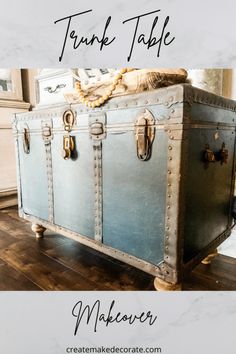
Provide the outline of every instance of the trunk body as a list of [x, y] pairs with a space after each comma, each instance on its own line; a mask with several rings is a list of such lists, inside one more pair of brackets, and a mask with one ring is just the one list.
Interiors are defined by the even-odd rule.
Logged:
[[[101, 108], [89, 109], [81, 105], [65, 105], [16, 115], [13, 124], [16, 140], [18, 171], [19, 210], [21, 216], [135, 266], [164, 280], [174, 284], [181, 281], [183, 270], [192, 267], [229, 236], [232, 223], [231, 208], [234, 185], [235, 135], [236, 106], [235, 102], [195, 88], [187, 84], [183, 84], [136, 95], [114, 98]], [[72, 139], [74, 147], [69, 153], [66, 139]], [[62, 158], [62, 152], [70, 155], [68, 159]]]

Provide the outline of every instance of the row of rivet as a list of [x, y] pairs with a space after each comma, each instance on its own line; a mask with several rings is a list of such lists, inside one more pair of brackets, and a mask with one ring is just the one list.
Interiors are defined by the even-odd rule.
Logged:
[[[152, 105], [157, 103], [162, 104], [168, 107], [170, 107], [173, 103], [175, 98], [173, 97], [175, 96], [170, 96], [170, 97], [166, 99], [166, 95], [164, 95], [163, 98], [165, 98], [165, 101], [155, 97], [152, 99], [148, 99], [150, 100], [145, 99], [144, 101], [140, 100], [134, 101], [131, 100], [129, 103], [125, 102], [122, 102], [119, 104], [116, 103], [103, 105], [102, 107], [97, 107], [94, 109], [99, 110], [103, 110], [105, 106], [106, 109], [127, 108], [127, 107], [131, 108], [135, 106], [139, 106]], [[88, 108], [82, 107], [79, 109], [78, 110], [80, 113], [90, 111], [90, 109]]]
[[[115, 103], [111, 104], [108, 103], [100, 107], [96, 107], [92, 109], [92, 110], [101, 111], [105, 109], [107, 110], [112, 109], [118, 109], [131, 108], [136, 106], [143, 107], [141, 106], [153, 105], [159, 102], [159, 99], [154, 99], [156, 100], [149, 100], [151, 101], [146, 100], [142, 102], [138, 101], [132, 101], [129, 103], [124, 102], [120, 104]], [[91, 111], [91, 108], [85, 108], [85, 107], [81, 105], [81, 106], [82, 107], [77, 109], [79, 113], [84, 113], [89, 112]], [[164, 105], [169, 106], [169, 102], [165, 102]], [[161, 103], [162, 105], [162, 102]]]
[[[221, 108], [225, 108], [236, 112], [236, 107], [235, 103], [231, 102], [225, 102], [225, 100], [220, 97], [211, 96], [206, 99], [206, 96], [198, 93], [194, 93], [191, 88], [191, 93], [188, 95], [186, 92], [184, 101], [190, 104], [194, 103], [201, 103], [210, 105]], [[96, 108], [96, 110], [111, 109], [124, 108], [138, 106], [146, 105], [150, 105], [158, 103], [170, 107], [176, 100], [175, 96], [170, 96], [164, 101], [156, 97], [152, 99], [148, 100], [138, 100], [136, 101], [132, 100], [128, 103], [129, 102], [122, 102], [119, 104], [114, 102], [113, 104], [107, 104], [101, 107]], [[31, 115], [31, 119], [39, 119], [43, 116], [45, 119], [46, 113], [42, 112], [38, 113], [34, 113]], [[30, 115], [25, 113], [20, 116], [17, 116], [17, 121], [28, 121]], [[91, 109], [87, 108], [82, 106], [78, 109], [79, 113], [92, 111]], [[51, 113], [47, 113], [47, 115], [56, 116], [61, 114], [61, 110], [55, 111]]]
[[30, 119], [31, 120], [42, 119], [55, 117], [62, 116], [66, 108], [65, 106], [63, 109], [64, 110], [56, 111], [53, 108], [50, 112], [50, 109], [48, 110], [49, 112], [45, 113], [41, 112], [35, 114], [34, 112], [25, 113], [21, 113], [14, 119], [18, 122], [19, 121], [29, 121], [29, 117]]
[[233, 111], [236, 111], [236, 107], [235, 102], [226, 99], [220, 96], [216, 96], [212, 94], [212, 95], [208, 93], [207, 96], [205, 92], [194, 92], [192, 88], [191, 86], [191, 93], [185, 92], [184, 102], [186, 102], [190, 104], [190, 105], [194, 103], [200, 103], [216, 107], [223, 108]]
[[102, 189], [102, 144], [100, 141], [99, 144], [93, 146], [94, 152], [94, 167], [95, 189], [95, 240], [101, 242], [102, 242]]
[[[168, 148], [168, 152], [167, 156], [168, 160], [167, 165], [167, 185], [166, 206], [166, 211], [165, 232], [165, 245], [164, 260], [167, 264], [168, 263], [169, 257], [169, 241], [171, 230], [170, 218], [171, 208], [172, 185], [172, 168], [171, 164], [173, 160], [173, 147], [169, 142]], [[168, 276], [169, 272], [164, 265], [163, 269], [165, 274]], [[171, 136], [171, 132], [172, 131], [168, 130], [168, 134], [170, 137], [170, 139], [173, 139], [173, 136]]]
[[[152, 264], [123, 252], [119, 250], [108, 248], [108, 246], [101, 244], [95, 246], [94, 241], [87, 238], [87, 237], [67, 229], [57, 225], [53, 225], [43, 220], [43, 225], [44, 227], [49, 228], [57, 233], [61, 233], [65, 235], [70, 238], [75, 239], [79, 241], [83, 244], [88, 245], [92, 248], [99, 250], [116, 258], [117, 259], [122, 260], [134, 266], [138, 264], [140, 269], [144, 270], [148, 273], [155, 275], [153, 276], [158, 276], [160, 271], [160, 265], [156, 266]], [[35, 217], [31, 217], [30, 215], [26, 214], [22, 211], [22, 217], [32, 222], [35, 222]], [[36, 218], [38, 223], [40, 221]], [[40, 222], [42, 223], [41, 219]]]
[[47, 181], [48, 183], [48, 221], [52, 223], [54, 222], [54, 206], [53, 187], [53, 182], [52, 163], [51, 146], [51, 142], [49, 141], [45, 142], [46, 162]]

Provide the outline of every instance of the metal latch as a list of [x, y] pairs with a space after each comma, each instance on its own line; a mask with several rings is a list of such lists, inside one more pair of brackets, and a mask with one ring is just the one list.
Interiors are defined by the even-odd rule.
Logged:
[[219, 157], [220, 157], [219, 159], [222, 165], [223, 164], [228, 162], [228, 155], [229, 155], [228, 151], [225, 147], [225, 143], [223, 142], [222, 146], [219, 152]]
[[98, 139], [100, 135], [104, 133], [103, 123], [99, 122], [94, 122], [96, 123], [92, 123], [90, 126], [90, 134], [93, 136], [97, 136]]
[[151, 156], [152, 149], [152, 145], [155, 135], [155, 130], [154, 123], [155, 125], [155, 120], [153, 116], [149, 110], [145, 109], [143, 113], [139, 116], [135, 123], [135, 135], [137, 151], [137, 155], [140, 160], [145, 161], [149, 160]]
[[215, 152], [214, 151], [210, 149], [209, 144], [206, 144], [203, 158], [204, 162], [208, 164], [214, 162], [220, 162], [222, 165], [227, 163], [228, 161], [228, 155], [229, 155], [228, 151], [225, 146], [225, 144], [223, 141], [221, 149]]
[[106, 135], [106, 116], [105, 114], [97, 113], [99, 114], [94, 114], [90, 116], [89, 117], [89, 131], [90, 137], [91, 139], [101, 141], [99, 140], [105, 139]]
[[43, 136], [47, 138], [51, 136], [51, 127], [46, 125], [43, 127], [43, 128], [42, 132]]
[[42, 137], [44, 141], [45, 144], [50, 143], [50, 141], [51, 141], [53, 137], [52, 130], [52, 121], [48, 120], [50, 121], [42, 121], [41, 125], [42, 129]]
[[204, 153], [204, 161], [207, 162], [215, 162], [216, 160], [216, 158], [214, 152], [210, 149], [209, 144], [206, 144], [205, 150]]
[[63, 142], [62, 157], [66, 160], [70, 159], [72, 156], [72, 152], [74, 151], [75, 147], [75, 137], [70, 135], [69, 134], [75, 122], [75, 115], [73, 111], [69, 109], [70, 110], [66, 110], [63, 114], [63, 120], [64, 128], [68, 135], [64, 135], [63, 138]]
[[67, 135], [63, 137], [63, 146], [62, 155], [65, 160], [71, 158], [71, 154], [75, 148], [74, 137], [70, 136], [71, 135]]

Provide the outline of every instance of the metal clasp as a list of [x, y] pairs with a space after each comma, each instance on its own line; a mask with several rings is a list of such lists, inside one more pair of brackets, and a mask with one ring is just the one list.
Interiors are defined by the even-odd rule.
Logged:
[[42, 131], [42, 137], [44, 141], [45, 144], [51, 143], [49, 142], [51, 141], [53, 137], [52, 128], [52, 121], [48, 120], [50, 121], [42, 121], [41, 125]]
[[30, 152], [30, 135], [29, 128], [26, 124], [23, 130], [23, 149], [26, 154], [29, 154]]
[[204, 161], [207, 162], [215, 162], [216, 160], [215, 153], [210, 149], [209, 144], [206, 144], [205, 150], [204, 153]]
[[71, 154], [75, 148], [74, 137], [70, 136], [71, 135], [67, 135], [63, 137], [63, 146], [62, 155], [65, 160], [71, 158]]
[[149, 160], [151, 156], [152, 148], [151, 150], [152, 145], [155, 135], [155, 130], [154, 123], [155, 125], [155, 120], [153, 116], [149, 110], [145, 109], [141, 116], [136, 120], [135, 125], [135, 135], [137, 151], [137, 155], [140, 160], [145, 161]]
[[47, 138], [51, 136], [51, 127], [46, 125], [44, 126], [43, 127], [42, 133], [45, 138]]
[[98, 140], [99, 141], [106, 138], [106, 116], [104, 113], [100, 113], [98, 114], [94, 114], [90, 116], [89, 117], [89, 130], [90, 138], [94, 140], [94, 141]]
[[223, 141], [221, 149], [216, 152], [214, 152], [210, 149], [209, 144], [206, 144], [205, 150], [204, 153], [204, 162], [207, 163], [218, 162], [219, 160], [221, 164], [227, 163], [228, 161], [228, 155], [229, 155], [228, 151], [225, 147], [225, 143]]
[[75, 148], [75, 144], [74, 137], [69, 135], [69, 133], [71, 130], [75, 122], [75, 115], [73, 111], [69, 109], [70, 110], [66, 110], [63, 114], [63, 118], [64, 128], [68, 133], [68, 135], [63, 136], [63, 142], [62, 157], [66, 160], [70, 159], [73, 151]]
[[64, 129], [69, 132], [71, 131], [72, 127], [74, 124], [75, 120], [75, 116], [73, 111], [71, 110], [66, 110], [63, 115], [63, 117]]
[[225, 143], [223, 143], [222, 146], [221, 150], [219, 151], [219, 155], [221, 163], [221, 164], [229, 162], [228, 161], [228, 155], [229, 155], [228, 151], [225, 147]]
[[96, 137], [94, 138], [99, 138], [100, 136], [100, 135], [104, 134], [104, 130], [103, 123], [99, 122], [95, 122], [90, 125], [90, 132], [91, 136]]

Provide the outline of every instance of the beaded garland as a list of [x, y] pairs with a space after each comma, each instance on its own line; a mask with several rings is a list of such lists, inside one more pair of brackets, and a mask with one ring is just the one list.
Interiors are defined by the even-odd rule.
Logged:
[[111, 96], [113, 92], [116, 88], [118, 84], [122, 78], [125, 73], [133, 70], [135, 69], [127, 68], [122, 68], [119, 72], [114, 78], [109, 89], [106, 94], [105, 94], [98, 99], [93, 101], [90, 100], [89, 97], [85, 97], [85, 95], [81, 87], [81, 84], [78, 80], [75, 84], [75, 87], [79, 97], [80, 101], [90, 108], [93, 108], [98, 107], [105, 103]]

